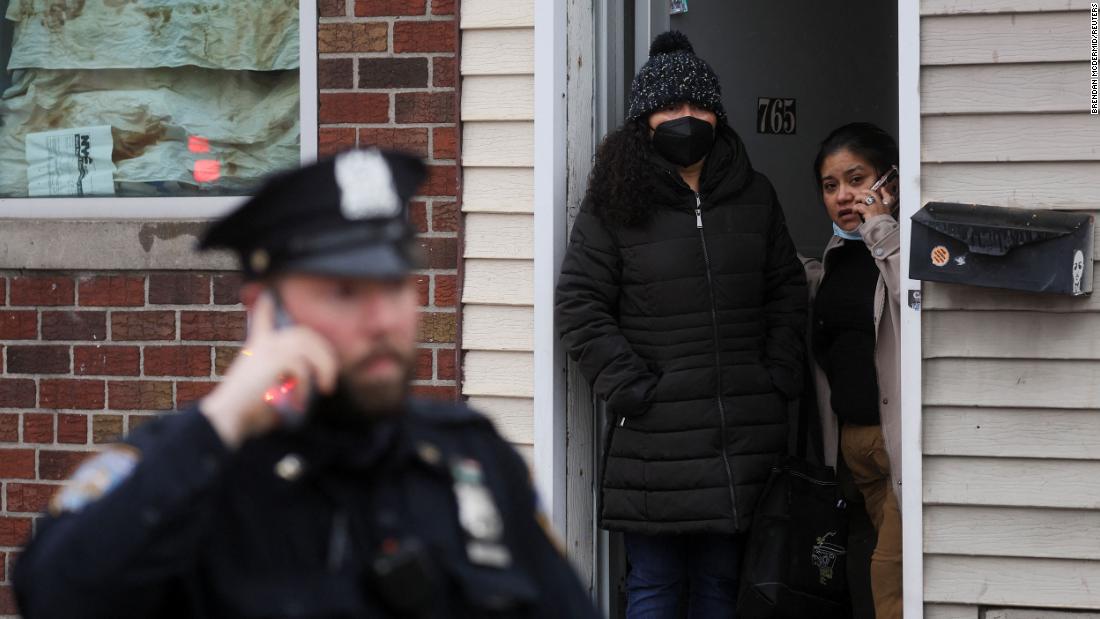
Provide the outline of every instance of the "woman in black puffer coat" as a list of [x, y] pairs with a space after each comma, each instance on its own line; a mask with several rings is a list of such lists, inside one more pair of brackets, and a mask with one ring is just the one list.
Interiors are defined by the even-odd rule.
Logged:
[[628, 578], [628, 616], [659, 616], [688, 587], [692, 616], [732, 616], [736, 590], [737, 535], [748, 529], [754, 506], [775, 461], [786, 452], [788, 403], [800, 390], [807, 293], [804, 275], [771, 182], [753, 170], [740, 138], [726, 123], [717, 77], [680, 33], [666, 33], [654, 41], [649, 60], [633, 81], [629, 119], [601, 144], [563, 264], [556, 297], [557, 322], [568, 350], [615, 420], [604, 455], [601, 526], [624, 532], [631, 572]]

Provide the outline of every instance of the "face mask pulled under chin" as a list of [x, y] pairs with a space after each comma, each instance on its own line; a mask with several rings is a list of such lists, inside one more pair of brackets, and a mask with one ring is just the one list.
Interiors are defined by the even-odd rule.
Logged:
[[710, 123], [691, 116], [685, 116], [680, 118], [664, 122], [657, 126], [652, 137], [653, 146], [658, 153], [670, 162], [682, 167], [687, 167], [703, 159], [711, 150], [715, 137], [714, 129]]

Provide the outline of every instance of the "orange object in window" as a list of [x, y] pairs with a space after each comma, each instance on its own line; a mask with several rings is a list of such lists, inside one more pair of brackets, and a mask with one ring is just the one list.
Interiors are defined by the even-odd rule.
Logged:
[[188, 145], [190, 152], [197, 153], [210, 153], [210, 146], [209, 141], [207, 138], [196, 136], [189, 136]]
[[194, 167], [194, 176], [195, 180], [201, 183], [208, 183], [217, 181], [220, 177], [220, 162], [217, 160], [196, 160]]

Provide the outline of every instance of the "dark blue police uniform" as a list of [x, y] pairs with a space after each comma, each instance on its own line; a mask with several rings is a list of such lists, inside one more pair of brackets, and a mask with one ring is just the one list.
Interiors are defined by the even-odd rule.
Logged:
[[[536, 519], [537, 505], [523, 462], [485, 418], [460, 405], [411, 401], [405, 415], [371, 423], [348, 416], [314, 416], [302, 429], [277, 432], [248, 441], [235, 452], [227, 450], [204, 416], [194, 410], [181, 411], [138, 429], [128, 440], [140, 461], [113, 490], [76, 511], [46, 518], [19, 561], [14, 578], [19, 605], [26, 619], [74, 618], [165, 619], [200, 617], [273, 618], [432, 617], [595, 617], [595, 612], [572, 571]], [[462, 524], [462, 510], [496, 511], [501, 530], [494, 536], [493, 525]], [[477, 505], [478, 498], [463, 498], [463, 484], [491, 503]]]
[[[140, 428], [123, 444], [108, 449], [80, 468], [56, 498], [14, 568], [16, 600], [25, 619], [341, 618], [390, 617], [584, 618], [597, 616], [569, 563], [555, 548], [541, 520], [526, 465], [484, 418], [461, 405], [409, 401], [399, 414], [369, 416], [360, 410], [339, 394], [315, 399], [304, 422], [249, 439], [234, 451], [227, 448], [205, 416], [196, 409], [174, 413]], [[246, 279], [263, 280], [285, 273], [405, 281], [417, 266], [415, 238], [407, 219], [407, 202], [425, 178], [424, 163], [408, 155], [371, 149], [344, 153], [272, 179], [242, 207], [210, 226], [201, 246], [237, 251]]]

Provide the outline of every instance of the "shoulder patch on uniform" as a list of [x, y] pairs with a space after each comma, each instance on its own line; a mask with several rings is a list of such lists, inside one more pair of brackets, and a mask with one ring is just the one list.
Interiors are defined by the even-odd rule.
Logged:
[[55, 516], [65, 513], [77, 512], [104, 496], [130, 476], [140, 459], [140, 451], [134, 447], [123, 443], [108, 448], [80, 465], [72, 476], [53, 497], [49, 506], [51, 514]]

